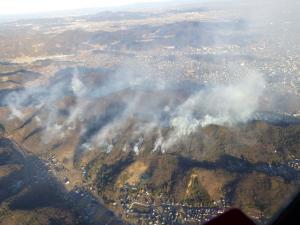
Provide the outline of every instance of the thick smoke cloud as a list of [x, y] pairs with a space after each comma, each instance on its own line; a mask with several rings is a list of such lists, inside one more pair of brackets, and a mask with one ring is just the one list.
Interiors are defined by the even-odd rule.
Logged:
[[179, 116], [184, 116], [193, 117], [196, 113], [200, 113], [203, 118], [198, 122], [202, 127], [212, 123], [220, 125], [224, 125], [226, 124], [231, 125], [237, 122], [245, 122], [250, 119], [253, 112], [257, 109], [259, 98], [262, 94], [265, 85], [262, 76], [257, 73], [253, 72], [248, 74], [243, 74], [246, 76], [230, 85], [220, 85], [215, 87], [204, 89], [187, 99], [187, 101], [177, 109]]
[[244, 123], [252, 119], [254, 114], [258, 110], [259, 100], [263, 93], [265, 86], [265, 82], [262, 75], [253, 71], [245, 74], [244, 73], [242, 78], [231, 84], [218, 86], [210, 88], [206, 88], [189, 97], [185, 102], [176, 109], [175, 115], [171, 119], [170, 124], [173, 130], [169, 138], [165, 144], [165, 148], [170, 147], [174, 142], [182, 137], [190, 135], [200, 127], [204, 127], [212, 124], [226, 126], [232, 126], [238, 123]]

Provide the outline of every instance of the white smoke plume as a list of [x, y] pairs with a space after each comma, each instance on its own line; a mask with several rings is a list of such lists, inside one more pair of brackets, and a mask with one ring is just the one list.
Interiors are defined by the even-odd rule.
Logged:
[[262, 75], [256, 72], [250, 72], [238, 81], [228, 85], [219, 85], [219, 86], [202, 90], [188, 98], [182, 105], [177, 108], [175, 115], [171, 120], [171, 126], [173, 129], [168, 139], [165, 143], [165, 147], [168, 148], [175, 142], [182, 137], [190, 135], [200, 127], [204, 127], [210, 125], [210, 124], [231, 126], [241, 122], [246, 122], [252, 118], [253, 114], [258, 108], [259, 104], [259, 100], [264, 91], [265, 83]]

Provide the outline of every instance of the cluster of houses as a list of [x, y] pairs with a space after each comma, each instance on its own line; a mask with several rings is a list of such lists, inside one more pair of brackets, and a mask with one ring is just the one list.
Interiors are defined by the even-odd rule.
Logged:
[[120, 194], [118, 199], [111, 202], [112, 207], [119, 208], [123, 217], [130, 221], [135, 221], [139, 224], [163, 225], [180, 224], [201, 224], [211, 219], [211, 218], [224, 212], [228, 206], [228, 203], [224, 199], [213, 202], [211, 206], [204, 206], [200, 204], [200, 206], [194, 206], [185, 202], [175, 202], [174, 200], [170, 200], [167, 196], [162, 193], [155, 195], [145, 188], [139, 188], [135, 186], [125, 185], [119, 190]]

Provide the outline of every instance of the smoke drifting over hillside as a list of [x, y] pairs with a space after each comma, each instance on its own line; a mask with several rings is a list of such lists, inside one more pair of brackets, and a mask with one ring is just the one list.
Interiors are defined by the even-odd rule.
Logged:
[[[153, 151], [160, 149], [166, 151], [178, 140], [191, 134], [198, 129], [213, 124], [231, 126], [241, 122], [246, 122], [251, 119], [253, 114], [258, 108], [259, 99], [263, 92], [265, 83], [261, 75], [253, 71], [244, 73], [240, 79], [230, 84], [195, 88], [193, 85], [186, 87], [189, 94], [182, 97], [181, 85], [176, 87], [175, 82], [169, 81], [168, 86], [166, 81], [162, 80], [158, 83], [151, 75], [155, 70], [149, 67], [143, 71], [143, 75], [136, 71], [134, 66], [130, 66], [124, 70], [124, 66], [107, 79], [99, 81], [93, 84], [86, 83], [85, 74], [76, 69], [70, 74], [50, 84], [48, 88], [33, 89], [29, 88], [24, 90], [12, 93], [6, 97], [5, 101], [11, 111], [11, 117], [25, 121], [29, 119], [21, 112], [24, 106], [37, 112], [34, 118], [43, 130], [43, 142], [48, 143], [56, 139], [63, 139], [76, 129], [81, 133], [81, 146], [82, 150], [106, 146], [106, 151], [110, 151], [113, 147], [109, 140], [126, 127], [129, 120], [134, 120], [136, 124], [132, 136], [138, 142], [131, 148], [137, 153], [142, 144], [144, 135], [151, 132], [157, 132], [157, 139]], [[169, 129], [168, 134], [163, 136], [160, 130], [163, 126]], [[167, 93], [165, 97], [160, 97], [160, 93]], [[73, 99], [71, 103], [67, 103], [69, 98]], [[180, 97], [181, 101], [175, 100]]]

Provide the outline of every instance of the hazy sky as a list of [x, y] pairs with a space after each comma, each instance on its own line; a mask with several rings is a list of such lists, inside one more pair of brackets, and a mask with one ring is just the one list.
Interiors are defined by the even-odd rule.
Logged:
[[0, 0], [0, 15], [21, 14], [37, 13], [54, 11], [59, 10], [68, 10], [84, 8], [103, 7], [110, 7], [121, 6], [134, 3], [155, 2], [167, 1], [165, 0]]

